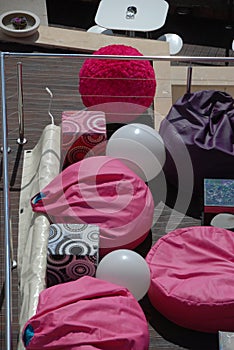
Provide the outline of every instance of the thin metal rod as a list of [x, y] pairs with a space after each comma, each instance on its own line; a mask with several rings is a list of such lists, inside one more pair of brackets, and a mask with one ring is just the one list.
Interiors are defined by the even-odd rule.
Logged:
[[1, 53], [1, 84], [2, 106], [2, 131], [3, 153], [3, 184], [4, 206], [4, 229], [5, 243], [4, 241], [5, 249], [5, 319], [6, 317], [5, 324], [5, 350], [12, 350], [12, 317], [11, 292], [11, 288], [12, 284], [11, 277], [11, 250], [10, 227], [10, 212], [9, 189], [8, 166], [8, 136], [7, 119], [6, 106], [5, 83], [4, 56], [4, 53]]
[[18, 95], [18, 111], [19, 129], [19, 138], [17, 139], [17, 143], [21, 145], [25, 144], [27, 141], [24, 137], [24, 118], [23, 99], [23, 93], [22, 74], [22, 64], [23, 63], [19, 62], [17, 64], [17, 77]]
[[135, 32], [133, 31], [129, 31], [127, 32], [129, 36], [130, 37], [135, 37]]
[[191, 91], [192, 74], [192, 66], [188, 66], [187, 71], [187, 93], [190, 93]]
[[103, 55], [81, 54], [70, 54], [48, 53], [35, 53], [37, 52], [29, 53], [4, 52], [5, 57], [6, 56], [29, 57], [71, 57], [97, 59], [111, 59], [134, 60], [155, 60], [159, 61], [182, 62], [217, 62], [221, 63], [230, 62], [234, 62], [234, 57], [223, 57], [191, 56], [132, 56], [110, 55]]
[[51, 108], [53, 96], [53, 94], [49, 88], [47, 87], [44, 89], [46, 90], [50, 97], [49, 105], [48, 110], [48, 115], [49, 115], [51, 119], [51, 123], [54, 124], [54, 118], [51, 112]]

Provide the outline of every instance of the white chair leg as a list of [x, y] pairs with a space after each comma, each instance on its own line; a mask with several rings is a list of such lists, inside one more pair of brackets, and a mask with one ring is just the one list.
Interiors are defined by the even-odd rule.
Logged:
[[95, 25], [91, 27], [86, 31], [89, 32], [103, 34], [109, 35], [113, 35], [113, 31], [109, 29], [107, 29], [103, 27], [96, 25]]

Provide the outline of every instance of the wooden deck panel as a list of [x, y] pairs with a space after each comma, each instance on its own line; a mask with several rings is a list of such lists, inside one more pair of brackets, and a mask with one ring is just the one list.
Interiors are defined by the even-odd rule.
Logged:
[[[7, 108], [9, 135], [9, 145], [12, 150], [9, 156], [10, 195], [11, 205], [14, 250], [16, 255], [17, 245], [18, 209], [23, 154], [22, 151], [26, 149], [30, 150], [36, 143], [42, 130], [50, 121], [48, 114], [48, 95], [45, 91], [45, 87], [48, 86], [54, 94], [54, 99], [52, 105], [52, 112], [55, 118], [55, 123], [59, 125], [61, 121], [61, 112], [66, 109], [75, 109], [84, 108], [77, 89], [77, 75], [83, 61], [73, 58], [68, 61], [64, 58], [59, 59], [45, 58], [19, 58], [23, 65], [24, 108], [25, 118], [25, 136], [28, 141], [26, 145], [22, 147], [18, 146], [16, 142], [18, 135], [17, 95], [16, 82], [16, 65], [19, 60], [17, 57], [7, 57], [5, 65], [6, 69], [6, 76]], [[215, 350], [214, 344], [216, 341], [216, 337], [209, 335], [200, 334], [185, 330], [172, 324], [153, 310], [146, 298], [142, 304], [147, 316], [150, 321], [150, 350], [170, 350], [185, 349], [189, 345], [193, 344], [195, 338], [197, 346], [192, 348], [197, 350], [206, 349]], [[166, 229], [171, 213], [171, 209], [166, 206], [162, 209], [159, 204], [155, 211], [156, 216], [160, 213], [152, 231], [152, 245], [160, 237], [166, 233]], [[14, 321], [13, 328], [14, 346], [16, 346], [17, 332], [18, 291], [17, 286], [17, 271], [14, 271], [13, 288], [13, 309]], [[181, 227], [201, 224], [199, 220], [187, 216], [175, 215], [172, 218], [173, 224]], [[0, 255], [1, 263], [1, 269], [3, 273], [3, 257], [4, 253], [2, 241], [4, 233], [1, 225], [1, 251]], [[2, 337], [4, 333], [4, 322], [3, 315], [1, 315]], [[3, 281], [3, 274], [1, 274], [1, 284]], [[1, 220], [4, 214], [1, 211]], [[210, 348], [208, 344], [213, 344]], [[3, 348], [4, 342], [1, 347]]]
[[[10, 192], [14, 250], [16, 255], [17, 246], [18, 208], [21, 179], [23, 150], [34, 147], [43, 129], [50, 121], [48, 114], [49, 97], [44, 88], [48, 86], [54, 94], [52, 106], [52, 112], [55, 117], [55, 122], [59, 125], [61, 118], [61, 112], [66, 109], [75, 109], [84, 108], [78, 92], [78, 72], [84, 60], [73, 58], [69, 60], [69, 64], [65, 58], [54, 59], [50, 58], [30, 58], [6, 57], [6, 77], [7, 109], [9, 136], [9, 145], [12, 151], [9, 155]], [[150, 323], [150, 350], [173, 350], [190, 348], [196, 350], [214, 350], [218, 349], [217, 335], [203, 334], [183, 329], [174, 325], [153, 310], [146, 298], [142, 304]], [[23, 63], [23, 80], [25, 123], [25, 136], [29, 142], [23, 147], [18, 146], [16, 142], [18, 131], [16, 65], [19, 60]], [[176, 74], [173, 68], [160, 70], [156, 62], [156, 71], [158, 84], [157, 97], [170, 95], [170, 90], [172, 85], [179, 82], [183, 89], [185, 85], [185, 68], [180, 66]], [[162, 209], [159, 205], [155, 211], [155, 216], [159, 216], [152, 230], [152, 245], [160, 237], [166, 233], [166, 229], [172, 210], [166, 206]], [[13, 327], [14, 349], [16, 349], [18, 327], [17, 323], [18, 303], [18, 286], [17, 273], [16, 269], [13, 273]], [[173, 216], [172, 223], [180, 227], [199, 225], [201, 220], [177, 214]], [[1, 277], [0, 282], [3, 283], [4, 278], [3, 274], [4, 260], [3, 238], [4, 234], [2, 224], [1, 227], [0, 255]], [[4, 316], [3, 311], [0, 317], [1, 325], [1, 348], [4, 349]], [[42, 47], [49, 47], [52, 51], [54, 46], [51, 37], [48, 44], [42, 43]], [[71, 52], [77, 52], [75, 45], [80, 46], [80, 42], [73, 41]], [[155, 100], [156, 116], [158, 107], [163, 105]], [[62, 48], [64, 48], [64, 41], [68, 46], [72, 43], [62, 40]], [[0, 40], [7, 41], [10, 39], [0, 36]], [[147, 47], [148, 52], [153, 52], [152, 47]], [[1, 221], [4, 219], [1, 205]], [[1, 204], [2, 202], [2, 187], [1, 189]], [[104, 42], [111, 39], [106, 37]], [[56, 27], [56, 34], [60, 33]], [[34, 43], [30, 40], [29, 46]], [[166, 108], [170, 106], [166, 102]], [[97, 38], [103, 40], [102, 36]], [[41, 49], [39, 44], [38, 51]], [[173, 83], [171, 86], [171, 78]]]

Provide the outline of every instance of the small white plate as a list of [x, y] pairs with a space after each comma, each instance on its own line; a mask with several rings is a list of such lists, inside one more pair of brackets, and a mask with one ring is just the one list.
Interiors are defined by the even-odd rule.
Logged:
[[[0, 17], [0, 27], [2, 31], [6, 34], [10, 36], [17, 37], [26, 37], [31, 35], [35, 33], [37, 30], [40, 24], [40, 19], [38, 16], [31, 12], [22, 10], [22, 11], [18, 10], [16, 11], [11, 11], [3, 13]], [[22, 29], [15, 29], [11, 21], [14, 17], [19, 17], [21, 16], [25, 17], [27, 21], [27, 25], [26, 28]]]

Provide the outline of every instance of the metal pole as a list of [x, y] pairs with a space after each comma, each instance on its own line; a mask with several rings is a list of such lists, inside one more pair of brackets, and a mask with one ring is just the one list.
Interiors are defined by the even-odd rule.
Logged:
[[185, 92], [189, 93], [191, 92], [191, 88], [192, 74], [192, 66], [188, 66], [187, 71], [187, 91]]
[[8, 143], [7, 139], [8, 135], [7, 123], [6, 106], [5, 83], [4, 58], [4, 54], [5, 53], [1, 52], [1, 83], [2, 105], [2, 122], [3, 158], [3, 184], [4, 206], [4, 215], [5, 251], [5, 311], [6, 315], [5, 330], [5, 342], [6, 340], [5, 349], [8, 350], [12, 350], [12, 325], [11, 302], [11, 256], [10, 223], [10, 213], [9, 190], [8, 167]]
[[29, 57], [66, 57], [70, 58], [74, 57], [82, 59], [86, 58], [93, 59], [105, 59], [140, 60], [164, 61], [175, 62], [190, 62], [188, 63], [195, 62], [193, 63], [200, 62], [204, 63], [206, 62], [221, 63], [225, 63], [227, 60], [229, 63], [234, 62], [234, 57], [220, 57], [210, 56], [212, 57], [204, 56], [148, 56], [132, 56], [110, 55], [103, 55], [81, 54], [71, 54], [49, 53], [35, 53], [37, 52], [29, 53], [6, 52], [4, 53], [6, 56]]
[[18, 95], [18, 111], [19, 129], [19, 138], [17, 139], [17, 143], [21, 145], [24, 145], [27, 141], [24, 137], [24, 119], [23, 100], [23, 93], [22, 74], [22, 64], [23, 63], [19, 62], [17, 64], [17, 77]]

